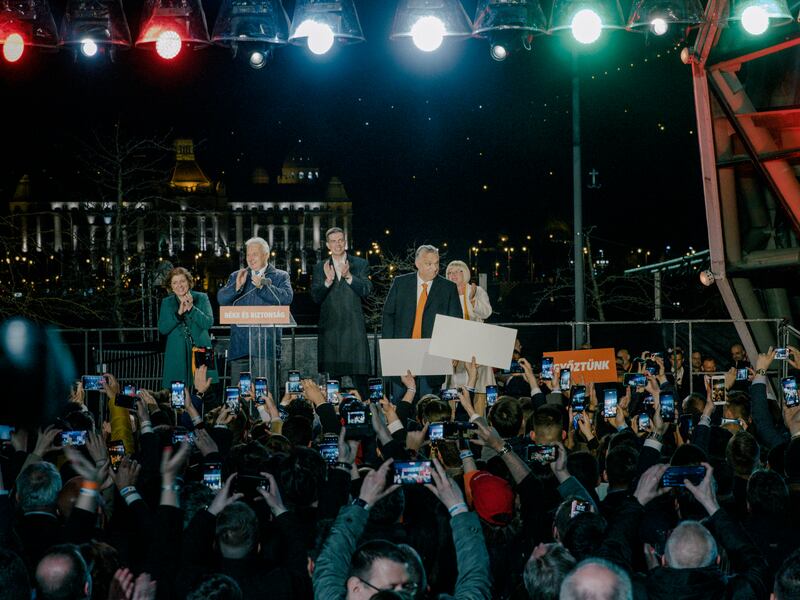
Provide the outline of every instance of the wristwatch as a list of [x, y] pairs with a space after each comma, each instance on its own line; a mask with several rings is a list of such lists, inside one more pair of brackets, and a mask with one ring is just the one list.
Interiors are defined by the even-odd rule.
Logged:
[[762, 368], [760, 368], [755, 371], [756, 375], [766, 375], [766, 369]]
[[358, 506], [364, 509], [365, 510], [369, 510], [370, 506], [366, 501], [359, 497], [353, 500], [352, 503], [353, 506]]

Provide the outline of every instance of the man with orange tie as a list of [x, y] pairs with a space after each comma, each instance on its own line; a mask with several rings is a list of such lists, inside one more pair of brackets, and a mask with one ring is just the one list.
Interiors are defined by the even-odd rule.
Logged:
[[[384, 305], [382, 325], [382, 337], [386, 339], [407, 338], [418, 339], [431, 337], [436, 315], [441, 314], [461, 318], [463, 314], [457, 288], [454, 283], [439, 275], [439, 250], [433, 245], [423, 245], [417, 248], [415, 255], [416, 272], [396, 277], [393, 282]], [[439, 388], [444, 380], [443, 376], [433, 377], [418, 377], [418, 397]], [[404, 390], [397, 390], [401, 396]]]

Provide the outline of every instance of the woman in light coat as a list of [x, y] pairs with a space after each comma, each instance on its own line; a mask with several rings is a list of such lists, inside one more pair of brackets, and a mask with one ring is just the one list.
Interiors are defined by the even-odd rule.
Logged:
[[[487, 292], [475, 283], [470, 282], [471, 276], [469, 267], [462, 261], [455, 260], [448, 263], [445, 276], [457, 286], [462, 308], [463, 317], [471, 321], [482, 322], [492, 314], [492, 309]], [[485, 394], [487, 385], [496, 385], [492, 367], [480, 365], [478, 369], [478, 376], [475, 388], [475, 408], [482, 414], [485, 406]], [[453, 375], [448, 376], [445, 384], [445, 388], [456, 387], [467, 384], [467, 373], [465, 364], [461, 362], [455, 362]]]

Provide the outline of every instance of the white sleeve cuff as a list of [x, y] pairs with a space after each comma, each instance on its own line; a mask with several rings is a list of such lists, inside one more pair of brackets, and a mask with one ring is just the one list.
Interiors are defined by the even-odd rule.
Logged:
[[660, 452], [662, 448], [663, 444], [654, 439], [650, 438], [649, 438], [642, 444], [646, 447], [650, 447]]
[[387, 427], [389, 432], [393, 434], [394, 433], [404, 428], [403, 424], [402, 424], [398, 418], [397, 420], [390, 422]]
[[481, 418], [481, 415], [479, 413], [475, 413], [471, 415], [469, 421], [472, 422], [476, 421], [477, 419]]

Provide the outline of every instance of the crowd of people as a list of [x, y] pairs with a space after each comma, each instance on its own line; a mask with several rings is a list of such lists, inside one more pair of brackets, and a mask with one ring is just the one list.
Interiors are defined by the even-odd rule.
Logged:
[[[191, 274], [174, 270], [159, 327], [173, 343], [163, 390], [133, 389], [106, 372], [95, 391], [78, 384], [36, 428], [30, 420], [0, 424], [0, 600], [102, 600], [283, 598], [288, 599], [587, 599], [800, 598], [800, 402], [771, 388], [778, 359], [800, 370], [800, 350], [771, 348], [750, 361], [739, 343], [731, 349], [731, 366], [719, 379], [717, 365], [700, 354], [690, 370], [679, 347], [640, 353], [617, 348], [617, 382], [565, 385], [558, 367], [542, 371], [540, 356], [527, 360], [517, 345], [513, 368], [503, 372], [475, 363], [457, 363], [448, 378], [406, 376], [362, 387], [357, 380], [370, 374], [361, 359], [360, 299], [369, 293], [361, 264], [349, 263], [340, 229], [326, 235], [332, 258], [317, 269], [315, 296], [329, 316], [321, 346], [326, 364], [353, 378], [354, 386], [330, 391], [317, 373], [307, 373], [280, 398], [244, 379], [232, 396], [208, 366], [194, 363], [192, 353], [208, 318], [207, 299], [191, 290]], [[385, 337], [428, 337], [437, 313], [481, 321], [492, 312], [486, 294], [468, 281], [469, 270], [452, 262], [440, 277], [437, 249], [425, 245], [416, 251], [417, 272], [396, 278], [384, 312]], [[268, 247], [248, 242], [248, 267], [233, 274], [221, 294], [230, 300], [282, 302], [292, 291], [270, 289], [288, 284], [266, 266]], [[20, 360], [20, 347], [2, 339], [7, 363]], [[340, 348], [351, 347], [358, 365], [352, 368]], [[172, 376], [187, 384], [177, 399]], [[484, 393], [490, 385], [500, 387], [497, 399]]]

